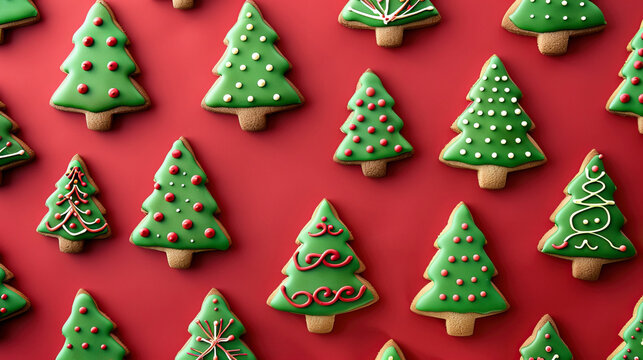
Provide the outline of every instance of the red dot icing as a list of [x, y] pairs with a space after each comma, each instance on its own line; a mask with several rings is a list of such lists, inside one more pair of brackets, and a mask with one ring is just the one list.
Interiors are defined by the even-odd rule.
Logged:
[[461, 226], [461, 227], [463, 230], [467, 230], [468, 229], [468, 225], [467, 223], [463, 223]]
[[481, 271], [486, 272], [488, 271], [488, 267], [486, 266], [482, 266], [481, 269]]
[[447, 299], [447, 298], [446, 294], [440, 294], [439, 297], [439, 299], [443, 301]]
[[394, 148], [395, 151], [399, 153], [400, 152], [402, 151], [402, 146], [398, 144], [398, 146], [397, 144]]
[[388, 142], [386, 139], [381, 139], [380, 141], [380, 145], [385, 146], [389, 143]]
[[592, 170], [593, 172], [597, 172], [599, 171], [599, 167], [595, 165], [593, 167], [592, 165]]
[[77, 86], [77, 90], [80, 94], [84, 94], [88, 92], [88, 86], [86, 84], [82, 84], [82, 83]]
[[453, 295], [453, 297], [452, 297], [454, 301], [459, 301], [460, 298], [459, 295], [455, 294], [457, 295]]
[[207, 228], [204, 232], [204, 234], [207, 238], [211, 238], [215, 236], [216, 234], [215, 230], [211, 228]]
[[630, 100], [630, 95], [628, 94], [622, 94], [619, 98], [622, 103], [628, 103]]
[[363, 105], [364, 101], [361, 99], [357, 99], [355, 103], [357, 105], [355, 106], [361, 107]]
[[449, 256], [448, 259], [448, 260], [450, 263], [454, 263], [456, 260], [457, 259], [453, 256]]
[[[631, 83], [634, 85], [636, 85], [640, 83], [640, 78], [638, 77], [634, 77], [631, 79]], [[643, 50], [642, 48], [641, 50]]]
[[375, 108], [375, 104], [373, 103], [369, 103], [367, 107], [369, 110], [374, 110]]
[[88, 311], [89, 310], [85, 307], [81, 307], [80, 309], [79, 307], [79, 313], [82, 314], [86, 314]]
[[356, 135], [357, 136], [354, 136], [352, 140], [354, 141], [352, 142], [359, 143], [361, 139], [360, 138], [360, 137]]
[[386, 101], [384, 99], [380, 99], [378, 100], [378, 104], [380, 107], [384, 107], [386, 105]]
[[157, 213], [154, 213], [153, 217], [155, 221], [162, 221], [164, 219], [164, 215], [160, 212], [155, 212]]
[[107, 345], [103, 344], [102, 343], [101, 348], [102, 350], [106, 350], [107, 349]]
[[350, 149], [346, 149], [344, 152], [345, 155], [347, 156], [351, 156], [352, 154], [352, 150]]
[[139, 233], [140, 235], [140, 236], [144, 237], [148, 237], [150, 234], [150, 230], [146, 228], [142, 228]]
[[356, 129], [356, 125], [354, 124], [350, 124], [349, 127], [350, 130], [354, 130]]
[[168, 241], [174, 243], [178, 240], [178, 235], [174, 232], [170, 232], [169, 234], [168, 232], [167, 239]]
[[201, 184], [202, 180], [202, 177], [199, 175], [195, 175], [191, 178], [191, 182], [193, 185], [197, 185]]
[[642, 69], [643, 67], [643, 62], [639, 60], [638, 60], [634, 62], [634, 68], [637, 69]]
[[111, 88], [108, 92], [108, 95], [113, 98], [115, 98], [119, 96], [120, 95], [120, 91], [119, 90], [115, 88]]
[[90, 332], [95, 334], [96, 333], [98, 332], [98, 328], [96, 327], [92, 327], [90, 330]]
[[368, 133], [372, 133], [371, 134], [375, 132], [375, 128], [373, 126], [369, 126], [367, 129]]
[[103, 19], [100, 17], [95, 17], [93, 20], [93, 24], [96, 26], [101, 26], [103, 23]]
[[155, 183], [153, 187], [155, 188], [153, 189], [159, 190], [161, 189], [161, 185], [159, 183]]
[[193, 205], [193, 209], [197, 212], [201, 212], [203, 209], [203, 204], [199, 202], [198, 202]]
[[387, 117], [386, 115], [382, 115], [379, 117], [379, 121], [381, 122], [385, 122], [387, 121]]
[[460, 237], [456, 236], [453, 238], [453, 242], [456, 243], [460, 243], [461, 239]]
[[89, 61], [83, 61], [81, 65], [81, 68], [86, 71], [90, 70], [92, 68], [93, 64]]
[[65, 346], [69, 349], [72, 349], [73, 347], [73, 345], [72, 344], [68, 344]]
[[117, 45], [118, 41], [115, 37], [111, 36], [107, 38], [106, 43], [108, 46], [112, 47], [116, 45]]
[[87, 36], [83, 38], [82, 42], [84, 46], [88, 47], [93, 45], [94, 41], [93, 37]]
[[468, 296], [468, 300], [471, 302], [475, 301], [476, 299], [475, 295], [471, 294]]
[[170, 174], [175, 175], [179, 172], [179, 167], [175, 165], [171, 165], [168, 170]]
[[486, 297], [487, 295], [486, 291], [481, 291], [480, 294], [481, 297]]
[[466, 256], [462, 256], [461, 259], [463, 262], [467, 262], [468, 261], [468, 257]]
[[82, 343], [81, 347], [84, 349], [88, 349], [89, 348], [89, 344], [87, 343]]
[[464, 281], [461, 279], [457, 279], [456, 282], [457, 285], [463, 285]]
[[366, 152], [371, 153], [375, 152], [374, 151], [374, 147], [370, 145], [369, 144], [366, 148]]
[[75, 326], [77, 327], [74, 327], [74, 331], [76, 332], [80, 332], [81, 328], [79, 326]]
[[391, 125], [390, 125], [387, 127], [387, 131], [391, 133], [395, 131], [395, 127]]
[[181, 150], [176, 149], [172, 151], [171, 154], [173, 158], [179, 158], [183, 155], [182, 154]]
[[444, 270], [441, 270], [440, 274], [442, 275], [440, 276], [446, 277], [448, 275], [448, 271], [446, 269], [442, 269]]
[[466, 241], [469, 243], [471, 243], [473, 241], [473, 237], [469, 235], [469, 236], [466, 237]]
[[371, 87], [368, 87], [366, 90], [366, 95], [370, 97], [375, 95], [375, 89]]
[[0, 299], [5, 300], [9, 297], [8, 296], [7, 294], [2, 294], [1, 296], [0, 294]]
[[166, 193], [165, 196], [165, 200], [168, 202], [173, 202], [175, 199], [175, 195], [172, 193]]
[[119, 66], [117, 62], [113, 61], [110, 61], [107, 65], [108, 70], [113, 71], [117, 70]]
[[188, 229], [192, 228], [193, 224], [192, 220], [186, 219], [182, 221], [182, 226], [184, 229]]
[[638, 102], [643, 104], [643, 94], [642, 94], [640, 96], [639, 94]]
[[359, 122], [363, 122], [365, 119], [364, 115], [363, 115], [360, 114], [356, 116], [356, 120]]

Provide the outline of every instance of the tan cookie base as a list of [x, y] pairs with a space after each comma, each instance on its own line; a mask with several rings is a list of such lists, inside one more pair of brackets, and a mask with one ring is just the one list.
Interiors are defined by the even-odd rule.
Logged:
[[376, 35], [376, 41], [378, 46], [392, 48], [401, 46], [403, 42], [403, 35], [405, 30], [410, 30], [433, 26], [437, 24], [442, 20], [440, 15], [433, 16], [417, 22], [396, 26], [375, 27], [367, 25], [357, 21], [346, 21], [340, 12], [338, 19], [339, 23], [348, 28], [374, 30]]
[[411, 157], [415, 153], [412, 151], [407, 153], [394, 157], [369, 161], [346, 161], [340, 160], [334, 156], [333, 159], [336, 162], [345, 165], [360, 165], [362, 169], [363, 175], [369, 177], [374, 178], [378, 178], [383, 177], [387, 175], [387, 169], [388, 163], [400, 160]]
[[179, 9], [189, 9], [193, 7], [194, 5], [194, 0], [173, 0], [173, 4], [174, 8]]

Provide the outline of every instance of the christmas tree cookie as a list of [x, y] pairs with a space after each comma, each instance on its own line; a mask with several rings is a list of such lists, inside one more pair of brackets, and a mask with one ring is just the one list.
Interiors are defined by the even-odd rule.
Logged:
[[413, 156], [413, 148], [400, 133], [403, 126], [403, 121], [392, 109], [395, 103], [382, 84], [380, 79], [369, 68], [360, 78], [356, 92], [348, 103], [348, 108], [352, 111], [340, 130], [347, 135], [335, 152], [334, 159], [338, 163], [350, 165], [361, 165], [363, 174], [369, 177], [382, 177], [387, 174], [387, 163]]
[[73, 302], [71, 314], [63, 326], [62, 333], [65, 338], [65, 343], [63, 347], [56, 358], [56, 360], [119, 360], [123, 359], [128, 355], [129, 351], [117, 337], [111, 333], [116, 329], [116, 324], [99, 309], [94, 300], [87, 291], [80, 289], [77, 294]]
[[111, 234], [110, 228], [104, 217], [106, 211], [102, 204], [95, 198], [99, 193], [98, 187], [89, 174], [85, 162], [77, 153], [71, 160], [65, 173], [56, 184], [56, 191], [47, 199], [46, 204], [49, 210], [38, 226], [37, 231], [46, 236], [58, 238], [60, 251], [66, 253], [77, 253], [83, 251], [84, 240], [108, 238]]
[[591, 34], [602, 30], [606, 24], [603, 14], [599, 8], [589, 0], [515, 0], [506, 13], [502, 21], [502, 27], [515, 34], [537, 37], [539, 51], [545, 55], [561, 55], [567, 52], [569, 37]]
[[391, 339], [382, 347], [375, 360], [406, 360], [401, 350], [394, 340]]
[[7, 268], [0, 264], [0, 322], [24, 313], [30, 308], [31, 304], [28, 298], [19, 291], [5, 283], [13, 279], [13, 274]]
[[573, 357], [569, 349], [560, 337], [559, 332], [551, 316], [547, 314], [543, 316], [536, 326], [531, 336], [524, 342], [520, 348], [521, 357], [520, 360], [572, 360]]
[[494, 54], [483, 66], [480, 77], [468, 93], [467, 100], [473, 102], [456, 120], [451, 127], [458, 135], [447, 144], [440, 154], [440, 160], [450, 166], [477, 170], [479, 186], [484, 189], [500, 189], [505, 187], [507, 173], [541, 165], [546, 162], [546, 156], [528, 133], [535, 126], [518, 103], [523, 94], [511, 79], [499, 57]]
[[369, 282], [357, 274], [366, 270], [364, 265], [347, 242], [354, 239], [344, 223], [339, 218], [335, 209], [325, 198], [316, 208], [311, 219], [301, 231], [296, 241], [299, 246], [290, 260], [281, 272], [287, 276], [267, 300], [268, 305], [278, 310], [305, 315], [308, 329], [311, 333], [328, 333], [332, 331], [336, 315], [360, 309], [376, 302], [379, 297], [375, 290]]
[[465, 204], [461, 202], [455, 208], [451, 214], [447, 225], [437, 238], [434, 246], [439, 249], [431, 261], [424, 275], [430, 282], [416, 296], [411, 305], [411, 310], [421, 315], [445, 319], [448, 334], [454, 336], [469, 336], [473, 334], [476, 319], [497, 314], [508, 310], [509, 304], [492, 281], [492, 277], [497, 276], [497, 270], [485, 252], [486, 239], [474, 222], [471, 214]]
[[542, 237], [537, 248], [543, 253], [572, 261], [573, 276], [578, 279], [594, 281], [599, 278], [602, 265], [629, 259], [636, 255], [636, 251], [633, 245], [621, 230], [626, 220], [614, 201], [613, 194], [617, 188], [605, 171], [602, 155], [593, 149], [585, 158], [579, 172], [564, 190], [566, 197], [549, 218], [555, 225]]
[[13, 134], [19, 130], [19, 125], [1, 110], [5, 110], [5, 105], [0, 101], [0, 184], [2, 180], [2, 171], [18, 166], [30, 161], [34, 159], [34, 151], [27, 145]]
[[181, 9], [189, 9], [193, 7], [194, 5], [194, 0], [172, 0], [174, 8]]
[[174, 360], [220, 359], [225, 360], [256, 360], [255, 356], [245, 343], [240, 339], [246, 329], [230, 309], [226, 300], [218, 290], [212, 289], [206, 296], [203, 302], [201, 310], [188, 328], [191, 337], [177, 355]]
[[617, 360], [626, 359], [639, 360], [643, 359], [643, 297], [641, 297], [636, 305], [634, 309], [633, 316], [627, 324], [623, 328], [619, 334], [624, 341], [613, 353], [608, 356], [607, 360]]
[[611, 96], [607, 103], [607, 110], [621, 115], [638, 117], [638, 130], [643, 135], [643, 84], [640, 83], [643, 76], [643, 21], [639, 31], [628, 45], [627, 50], [631, 52], [625, 64], [618, 75], [625, 79]]
[[437, 10], [429, 0], [415, 0], [411, 1], [405, 0], [349, 0], [339, 15], [339, 23], [349, 28], [375, 30], [377, 45], [384, 47], [397, 47], [402, 45], [404, 30], [431, 26], [440, 22], [441, 17]]
[[221, 211], [206, 186], [208, 178], [197, 160], [187, 139], [182, 137], [174, 143], [154, 178], [154, 191], [142, 204], [142, 211], [147, 214], [131, 235], [130, 240], [135, 245], [165, 252], [170, 267], [180, 269], [190, 267], [193, 253], [199, 252], [228, 249], [230, 245], [229, 235], [221, 223], [214, 216]]
[[104, 0], [97, 0], [90, 10], [84, 23], [73, 36], [74, 49], [60, 68], [67, 76], [51, 98], [50, 103], [54, 108], [65, 111], [84, 113], [86, 117], [87, 127], [92, 130], [103, 131], [111, 129], [113, 114], [140, 111], [150, 106], [150, 100], [144, 89], [131, 77], [139, 74], [139, 69], [128, 50], [129, 40], [122, 28], [116, 21], [113, 11]]
[[202, 107], [211, 112], [237, 114], [242, 131], [259, 131], [266, 129], [266, 114], [284, 111], [302, 105], [304, 97], [284, 75], [292, 67], [274, 45], [279, 39], [278, 35], [263, 18], [256, 4], [252, 0], [247, 0], [242, 7], [237, 22], [227, 34], [224, 43], [228, 48], [213, 70], [213, 74], [220, 76], [202, 100]]
[[12, 28], [31, 24], [37, 22], [40, 18], [39, 12], [32, 0], [0, 0], [0, 44], [2, 44], [4, 39], [4, 30]]

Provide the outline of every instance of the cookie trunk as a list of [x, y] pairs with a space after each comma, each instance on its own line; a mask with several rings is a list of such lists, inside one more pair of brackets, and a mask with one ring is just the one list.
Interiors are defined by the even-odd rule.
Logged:
[[249, 108], [245, 109], [238, 109], [237, 112], [238, 117], [241, 128], [245, 131], [261, 131], [265, 129], [267, 125], [266, 112], [260, 109], [256, 108]]
[[104, 112], [98, 113], [86, 112], [86, 121], [88, 129], [96, 131], [106, 131], [111, 128], [112, 116], [112, 112]]
[[[638, 129], [640, 134], [643, 134], [643, 117], [638, 117]], [[1, 39], [0, 41], [1, 43]]]
[[392, 26], [388, 27], [375, 27], [376, 41], [378, 46], [385, 47], [398, 47], [402, 45], [404, 28], [400, 26]]
[[599, 278], [602, 267], [605, 263], [604, 259], [580, 257], [572, 259], [572, 269], [573, 277], [579, 279], [589, 281], [595, 281]]
[[320, 316], [306, 315], [306, 320], [308, 331], [312, 333], [323, 334], [329, 333], [333, 330], [335, 315], [327, 316]]
[[61, 237], [59, 237], [59, 250], [64, 253], [70, 253], [70, 254], [82, 252], [84, 244], [83, 240], [76, 241], [72, 241]]
[[471, 336], [474, 331], [475, 322], [475, 318], [472, 314], [468, 314], [452, 313], [446, 319], [446, 325], [447, 333], [452, 336]]
[[192, 8], [194, 4], [193, 0], [173, 0], [173, 4], [174, 8], [181, 9], [187, 9]]
[[171, 268], [178, 269], [186, 269], [190, 267], [192, 259], [193, 251], [191, 250], [169, 249], [164, 250], [166, 253], [168, 264]]
[[387, 172], [387, 162], [383, 160], [375, 160], [373, 161], [365, 161], [361, 163], [362, 172], [365, 176], [370, 177], [377, 178], [386, 176]]
[[479, 167], [478, 172], [478, 180], [480, 188], [485, 189], [501, 189], [505, 187], [507, 174], [508, 173], [507, 168], [499, 166], [491, 165], [484, 165]]
[[569, 31], [558, 31], [556, 32], [552, 32], [540, 33], [537, 37], [537, 42], [539, 50], [542, 54], [547, 55], [564, 55], [567, 51], [569, 38], [570, 34]]

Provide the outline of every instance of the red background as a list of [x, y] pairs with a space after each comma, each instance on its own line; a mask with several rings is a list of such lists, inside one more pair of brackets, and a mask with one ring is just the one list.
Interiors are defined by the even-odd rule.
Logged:
[[[187, 328], [211, 286], [220, 289], [249, 331], [243, 338], [260, 359], [373, 359], [382, 344], [391, 337], [397, 340], [409, 359], [518, 359], [518, 349], [544, 312], [554, 316], [568, 345], [579, 359], [604, 359], [620, 342], [618, 334], [641, 294], [642, 259], [607, 265], [596, 284], [571, 278], [571, 263], [537, 253], [537, 241], [552, 226], [548, 219], [587, 152], [594, 147], [605, 153], [608, 172], [617, 185], [616, 202], [629, 221], [623, 230], [642, 252], [643, 221], [640, 216], [643, 136], [637, 133], [635, 119], [610, 114], [603, 109], [608, 98], [621, 81], [617, 74], [628, 54], [624, 48], [639, 27], [643, 10], [640, 0], [617, 1], [597, 0], [609, 23], [604, 32], [571, 40], [568, 55], [551, 58], [538, 54], [535, 38], [517, 36], [502, 29], [499, 22], [512, 1], [434, 1], [444, 19], [437, 27], [406, 32], [404, 46], [393, 50], [376, 47], [374, 32], [345, 29], [335, 21], [345, 2], [266, 0], [258, 2], [266, 18], [283, 39], [277, 44], [294, 66], [288, 75], [308, 100], [300, 109], [272, 116], [269, 131], [254, 134], [241, 131], [234, 116], [205, 112], [198, 104], [215, 79], [210, 71], [226, 48], [221, 41], [236, 20], [242, 1], [198, 1], [195, 10], [173, 10], [170, 0], [113, 0], [109, 1], [132, 41], [131, 52], [143, 71], [138, 78], [154, 102], [150, 110], [118, 117], [112, 132], [89, 132], [82, 115], [58, 111], [48, 105], [49, 98], [65, 75], [57, 69], [72, 49], [71, 38], [93, 3], [89, 0], [38, 1], [42, 22], [10, 32], [0, 52], [0, 99], [8, 105], [8, 113], [23, 127], [20, 135], [37, 153], [37, 161], [8, 173], [1, 189], [0, 259], [17, 275], [13, 284], [32, 299], [33, 310], [0, 326], [0, 358], [54, 359], [64, 341], [60, 332], [78, 287], [86, 288], [119, 326], [118, 335], [131, 350], [131, 359], [171, 359], [188, 338]], [[330, 199], [355, 237], [354, 248], [367, 267], [363, 275], [376, 287], [382, 299], [371, 307], [338, 317], [331, 335], [308, 334], [303, 317], [273, 310], [264, 301], [283, 278], [280, 271], [295, 249], [295, 238], [322, 197]], [[524, 94], [521, 104], [538, 127], [531, 133], [550, 159], [544, 166], [509, 175], [507, 188], [495, 192], [478, 189], [475, 172], [447, 167], [438, 161], [439, 150], [455, 135], [448, 127], [467, 105], [465, 97], [484, 63], [493, 52], [499, 55]], [[135, 247], [127, 239], [143, 215], [139, 206], [152, 190], [152, 178], [174, 140], [187, 136], [211, 181], [209, 187], [223, 210], [220, 219], [232, 235], [233, 247], [227, 252], [197, 254], [190, 270], [170, 270], [163, 253]], [[457, 338], [446, 335], [443, 320], [414, 315], [408, 308], [414, 296], [425, 284], [422, 274], [434, 253], [433, 243], [456, 203], [465, 200], [489, 242], [487, 251], [500, 273], [494, 280], [512, 306], [507, 313], [478, 320], [474, 337]], [[402, 133], [416, 149], [415, 157], [391, 165], [388, 178], [374, 180], [363, 177], [359, 168], [333, 163], [332, 154], [344, 135], [338, 129], [349, 113], [345, 108], [360, 75], [368, 66], [380, 75], [406, 125]], [[56, 241], [34, 232], [46, 210], [44, 202], [75, 152], [83, 155], [102, 192], [113, 234], [111, 239], [89, 242], [81, 255], [60, 254]]]

